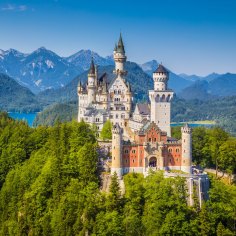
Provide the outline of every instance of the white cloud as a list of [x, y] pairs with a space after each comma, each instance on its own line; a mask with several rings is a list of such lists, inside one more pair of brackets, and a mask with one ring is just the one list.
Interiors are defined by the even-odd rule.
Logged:
[[29, 8], [25, 5], [18, 5], [8, 4], [5, 6], [1, 7], [1, 11], [15, 11], [22, 12], [27, 10]]

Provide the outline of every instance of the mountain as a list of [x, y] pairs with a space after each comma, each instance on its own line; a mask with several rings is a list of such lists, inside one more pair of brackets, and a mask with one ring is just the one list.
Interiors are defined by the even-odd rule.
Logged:
[[20, 112], [18, 111], [27, 112], [38, 111], [42, 109], [43, 107], [43, 103], [39, 101], [36, 97], [29, 89], [22, 86], [15, 81], [15, 80], [8, 76], [4, 74], [0, 73], [0, 110], [11, 111], [15, 111]]
[[63, 122], [71, 121], [73, 119], [77, 119], [78, 112], [76, 103], [71, 103], [67, 104], [53, 104], [47, 107], [42, 111], [38, 113], [34, 121], [33, 126], [43, 125], [46, 126], [56, 124], [54, 123], [58, 121]]
[[198, 80], [201, 80], [203, 78], [200, 76], [192, 74], [194, 75], [188, 75], [184, 73], [180, 73], [182, 74], [179, 74], [179, 76], [187, 80], [189, 80], [194, 82]]
[[5, 73], [17, 80], [20, 84], [25, 86], [35, 93], [50, 88], [57, 88], [65, 86], [71, 79], [83, 71], [82, 69], [71, 64], [53, 52], [43, 47], [38, 49], [30, 54], [24, 54], [12, 49], [5, 51], [1, 50], [0, 55], [1, 55], [0, 64], [0, 72]]
[[222, 75], [216, 73], [212, 73], [206, 76], [202, 76], [194, 75], [195, 74], [191, 75], [188, 75], [184, 73], [178, 75], [183, 78], [194, 82], [198, 80], [203, 80], [210, 81], [215, 79], [219, 77], [220, 76]]
[[114, 63], [113, 56], [109, 56], [104, 58], [97, 54], [97, 53], [90, 50], [80, 50], [80, 51], [64, 59], [66, 60], [70, 63], [77, 67], [81, 68], [85, 71], [86, 70], [88, 70], [91, 62], [91, 61], [92, 56], [96, 65], [105, 66], [110, 65], [114, 65]]
[[[190, 80], [188, 80], [174, 73], [169, 70], [169, 88], [173, 89], [177, 94], [185, 88], [189, 86], [193, 82]], [[152, 60], [150, 61], [145, 63], [140, 65], [140, 66], [143, 70], [145, 72], [151, 76], [152, 77], [153, 72], [157, 69], [158, 65], [158, 63], [156, 60]]]
[[[125, 68], [128, 72], [128, 76], [127, 74], [126, 79], [129, 83], [130, 82], [133, 93], [135, 100], [143, 101], [148, 99], [148, 90], [153, 88], [153, 82], [152, 78], [141, 69], [139, 65], [133, 62], [126, 62]], [[44, 91], [38, 94], [38, 98], [53, 102], [59, 102], [72, 101], [77, 100], [77, 89], [78, 81], [80, 80], [86, 84], [88, 71], [86, 71], [73, 79], [69, 84], [62, 88], [56, 90], [54, 89]], [[114, 66], [98, 66], [98, 75], [100, 76], [106, 72], [109, 82], [116, 76], [113, 74]]]
[[149, 61], [140, 65], [140, 66], [143, 70], [144, 71], [151, 76], [152, 76], [153, 71], [157, 68], [159, 63], [155, 60], [150, 60], [152, 61]]
[[25, 54], [13, 49], [5, 51], [0, 49], [0, 72], [7, 74], [15, 79], [22, 85], [28, 88], [35, 93], [38, 93], [47, 89], [55, 89], [63, 87], [67, 84], [76, 76], [88, 69], [92, 58], [93, 57], [96, 64], [103, 66], [109, 65], [113, 65], [114, 63], [112, 56], [104, 57], [104, 58], [100, 56], [96, 53], [90, 50], [81, 50], [71, 56], [64, 58], [59, 56], [55, 53], [43, 47], [42, 47], [29, 54]]
[[208, 80], [199, 80], [195, 82], [195, 83], [184, 89], [179, 93], [179, 96], [185, 99], [189, 100], [194, 99], [207, 100], [218, 97], [231, 96], [232, 96], [236, 95], [236, 74], [226, 73], [227, 74], [220, 75], [214, 74], [207, 76]]
[[187, 100], [199, 99], [200, 100], [207, 100], [214, 97], [210, 94], [209, 93], [209, 83], [205, 80], [197, 80], [195, 83], [184, 89], [179, 93], [179, 97], [180, 97]]

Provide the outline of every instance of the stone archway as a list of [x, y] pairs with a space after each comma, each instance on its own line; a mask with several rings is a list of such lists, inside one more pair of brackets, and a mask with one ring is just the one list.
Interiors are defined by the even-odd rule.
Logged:
[[149, 158], [148, 166], [151, 167], [157, 167], [157, 158], [155, 156], [151, 156], [153, 157]]

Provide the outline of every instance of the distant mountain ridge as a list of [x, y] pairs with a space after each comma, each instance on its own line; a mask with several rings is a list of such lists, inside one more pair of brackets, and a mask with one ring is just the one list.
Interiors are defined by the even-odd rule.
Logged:
[[231, 96], [235, 96], [236, 94], [236, 74], [227, 73], [225, 74], [216, 76], [216, 74], [211, 76], [207, 77], [211, 79], [205, 80], [198, 80], [194, 83], [188, 87], [184, 88], [179, 94], [180, 97], [188, 100], [195, 99], [204, 100], [208, 100], [213, 98]]
[[89, 69], [90, 63], [91, 63], [91, 59], [92, 57], [96, 65], [105, 66], [110, 65], [114, 65], [114, 62], [113, 57], [108, 56], [104, 58], [105, 57], [102, 57], [98, 54], [90, 50], [80, 50], [80, 51], [64, 59], [76, 66], [83, 69], [84, 71]]
[[[99, 67], [106, 67], [112, 66], [114, 69], [114, 61], [112, 55], [105, 57], [100, 56], [99, 54], [90, 50], [81, 50], [74, 54], [68, 57], [61, 57], [55, 53], [43, 47], [42, 47], [29, 54], [20, 52], [14, 49], [10, 49], [6, 51], [0, 49], [0, 73], [4, 73], [15, 79], [17, 81], [23, 86], [28, 88], [36, 94], [44, 91], [53, 90], [64, 91], [68, 88], [67, 85], [75, 78], [87, 71], [90, 65], [91, 59], [93, 57], [96, 65]], [[212, 95], [215, 96], [223, 96], [234, 95], [234, 84], [232, 76], [221, 75], [216, 73], [213, 73], [206, 76], [190, 75], [182, 74], [178, 75], [171, 71], [170, 72], [169, 88], [173, 89], [177, 94], [180, 94], [187, 99], [191, 99], [194, 97], [202, 97], [204, 90], [205, 98], [209, 99]], [[142, 79], [147, 77], [144, 74], [140, 72], [141, 69], [143, 72], [151, 77], [153, 72], [157, 67], [159, 63], [155, 60], [152, 60], [139, 65], [135, 63], [133, 65], [140, 67], [139, 73], [136, 75], [130, 70], [130, 74], [134, 77], [136, 82], [142, 81], [144, 84], [146, 81]], [[195, 84], [196, 81], [202, 81], [205, 80], [210, 84], [210, 87], [206, 89], [199, 84]], [[87, 78], [86, 73], [82, 77]], [[132, 86], [135, 86], [135, 84], [131, 82]], [[140, 79], [136, 77], [141, 76]], [[226, 79], [225, 83], [222, 82]], [[215, 91], [218, 94], [214, 94]]]
[[94, 61], [99, 65], [110, 65], [115, 64], [111, 57], [104, 58], [100, 56], [96, 53], [89, 50], [82, 50], [76, 53], [69, 57], [61, 57], [55, 53], [43, 47], [42, 47], [29, 54], [25, 54], [13, 49], [6, 50], [8, 51], [0, 50], [0, 72], [8, 75], [12, 77], [17, 80], [20, 84], [28, 88], [35, 93], [51, 88], [55, 89], [63, 87], [67, 84], [76, 76], [87, 70], [89, 66], [91, 61], [91, 57], [94, 57]]

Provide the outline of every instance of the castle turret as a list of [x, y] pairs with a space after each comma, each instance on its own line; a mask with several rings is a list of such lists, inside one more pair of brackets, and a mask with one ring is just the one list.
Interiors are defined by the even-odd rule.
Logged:
[[114, 52], [113, 52], [115, 64], [115, 69], [114, 73], [119, 74], [126, 74], [126, 71], [124, 69], [124, 63], [126, 62], [126, 58], [124, 46], [121, 34], [120, 33], [120, 37], [117, 45], [115, 45]]
[[169, 79], [169, 73], [162, 64], [159, 64], [159, 65], [156, 71], [155, 70], [153, 74], [154, 86], [154, 90], [157, 91], [163, 91], [167, 90], [167, 83]]
[[78, 93], [78, 94], [82, 94], [83, 90], [83, 87], [81, 81], [79, 81], [77, 89]]
[[181, 166], [181, 170], [187, 173], [192, 174], [192, 130], [187, 124], [181, 128], [182, 138], [182, 157]]
[[155, 70], [153, 74], [154, 86], [154, 90], [150, 90], [149, 93], [149, 98], [151, 102], [151, 121], [155, 122], [161, 130], [167, 132], [167, 136], [171, 136], [171, 129], [170, 125], [171, 113], [171, 101], [173, 97], [173, 93], [174, 94], [172, 90], [168, 89], [168, 85], [169, 73], [163, 65], [159, 64], [159, 65], [156, 71]]
[[105, 79], [102, 86], [101, 97], [101, 103], [103, 104], [103, 108], [104, 110], [108, 108], [108, 99], [109, 95], [108, 88], [106, 80]]
[[123, 130], [122, 129], [117, 122], [113, 127], [112, 130], [112, 160], [111, 173], [112, 175], [115, 171], [116, 172], [119, 179], [121, 179], [123, 174], [122, 157], [122, 134]]
[[131, 87], [129, 82], [127, 82], [127, 90], [126, 94], [127, 98], [127, 110], [130, 111], [131, 111], [132, 101], [132, 94]]
[[94, 63], [93, 58], [92, 58], [90, 67], [88, 75], [88, 83], [87, 87], [88, 93], [88, 102], [89, 104], [95, 102], [96, 100], [96, 86], [97, 80], [96, 75], [96, 71]]

